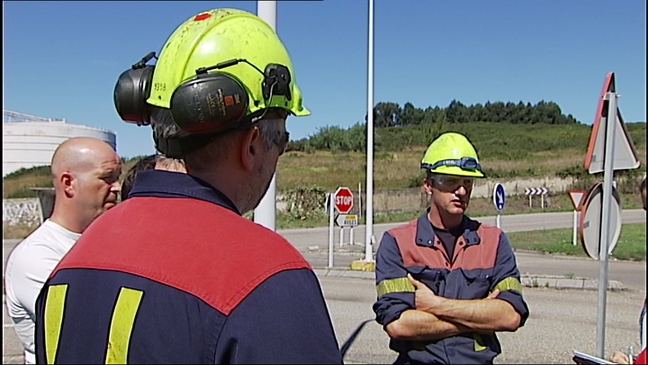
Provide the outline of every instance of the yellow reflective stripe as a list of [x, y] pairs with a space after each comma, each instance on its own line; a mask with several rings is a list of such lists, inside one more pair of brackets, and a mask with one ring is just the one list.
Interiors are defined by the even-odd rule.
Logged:
[[499, 289], [500, 291], [515, 290], [519, 292], [523, 291], [522, 290], [522, 287], [520, 282], [517, 278], [511, 277], [507, 277], [496, 285], [495, 289]]
[[129, 342], [133, 327], [136, 314], [140, 305], [143, 291], [122, 287], [119, 294], [112, 317], [109, 333], [106, 357], [106, 364], [127, 364]]
[[390, 279], [382, 280], [377, 286], [377, 294], [379, 298], [386, 294], [400, 292], [415, 292], [415, 288], [406, 276], [402, 278]]
[[44, 324], [45, 340], [46, 360], [48, 364], [53, 364], [56, 358], [63, 318], [65, 304], [65, 300], [68, 287], [68, 284], [61, 284], [49, 286], [46, 299], [44, 313]]
[[475, 333], [474, 336], [474, 341], [475, 339], [474, 346], [474, 350], [477, 351], [482, 351], [486, 349], [487, 348], [486, 344], [484, 340], [480, 334]]

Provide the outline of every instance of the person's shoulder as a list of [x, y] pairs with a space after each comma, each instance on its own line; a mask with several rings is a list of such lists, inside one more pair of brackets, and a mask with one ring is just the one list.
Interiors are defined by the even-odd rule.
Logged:
[[35, 254], [39, 252], [48, 252], [53, 250], [52, 244], [53, 244], [50, 230], [46, 225], [42, 225], [17, 244], [10, 254], [9, 259], [14, 262], [23, 259], [33, 260]]
[[466, 216], [463, 223], [466, 228], [472, 231], [486, 232], [498, 234], [504, 233], [501, 229], [496, 226], [485, 223], [476, 219]]
[[412, 220], [401, 224], [386, 231], [387, 232], [391, 234], [396, 232], [412, 230], [416, 230], [417, 225], [419, 218]]

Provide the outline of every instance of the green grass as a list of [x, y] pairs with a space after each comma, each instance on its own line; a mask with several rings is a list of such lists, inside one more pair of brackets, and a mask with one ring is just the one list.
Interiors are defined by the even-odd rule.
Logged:
[[[586, 257], [587, 256], [579, 242], [576, 246], [572, 245], [572, 239], [573, 231], [571, 227], [566, 229], [559, 229], [506, 233], [514, 249], [529, 250], [548, 253], [555, 253], [567, 255]], [[631, 224], [623, 224], [619, 239], [611, 257], [622, 260], [634, 260], [641, 261], [646, 259], [646, 223], [633, 223]]]
[[[493, 178], [521, 178], [586, 174], [583, 165], [592, 126], [581, 124], [566, 125], [481, 123], [445, 124], [444, 131], [457, 131], [465, 133], [475, 145], [487, 175]], [[328, 190], [334, 190], [340, 186], [357, 187], [359, 182], [365, 188], [367, 155], [363, 152], [343, 152], [319, 150], [312, 152], [293, 151], [289, 150], [279, 161], [277, 173], [277, 189], [281, 191], [305, 185], [316, 185]], [[423, 176], [420, 168], [420, 160], [430, 141], [420, 127], [400, 127], [396, 128], [379, 128], [375, 130], [376, 143], [373, 162], [374, 189], [398, 189], [418, 186]], [[48, 167], [44, 166], [14, 172], [3, 178], [3, 198], [13, 198], [35, 196], [29, 187], [47, 187], [52, 185]], [[646, 123], [625, 123], [638, 152], [641, 166], [635, 173], [642, 176], [646, 170]], [[123, 170], [124, 174], [142, 155], [124, 160]]]

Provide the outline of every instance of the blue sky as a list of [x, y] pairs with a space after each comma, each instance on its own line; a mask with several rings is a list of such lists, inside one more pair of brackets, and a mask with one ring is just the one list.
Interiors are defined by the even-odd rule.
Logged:
[[[622, 96], [618, 102], [626, 122], [646, 121], [646, 0], [605, 1], [601, 0], [523, 0], [462, 1], [375, 0], [375, 101], [411, 102], [417, 107], [437, 106], [445, 107], [454, 99], [468, 105], [489, 101], [536, 102], [543, 100], [557, 102], [564, 114], [571, 114], [582, 123], [591, 124], [594, 118], [598, 96], [607, 72], [615, 72], [617, 90]], [[221, 7], [232, 7], [256, 12], [256, 1], [157, 2], [3, 2], [3, 84], [4, 108], [45, 117], [67, 118], [68, 122], [106, 128], [117, 132], [117, 151], [126, 158], [154, 152], [150, 127], [139, 127], [121, 121], [113, 108], [112, 93], [118, 75], [150, 51], [159, 51], [172, 31], [186, 19], [204, 10]], [[322, 1], [278, 1], [277, 31], [290, 52], [305, 104], [313, 113], [309, 117], [289, 119], [288, 127], [294, 140], [314, 135], [320, 127], [336, 125], [346, 128], [365, 119], [367, 100], [367, 40], [368, 2], [364, 0], [326, 0]]]

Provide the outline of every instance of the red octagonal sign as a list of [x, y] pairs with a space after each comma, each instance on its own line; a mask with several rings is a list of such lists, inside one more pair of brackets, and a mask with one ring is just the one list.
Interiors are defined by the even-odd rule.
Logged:
[[334, 194], [334, 200], [336, 210], [340, 213], [343, 214], [350, 212], [353, 206], [353, 193], [349, 188], [345, 187], [339, 187]]

